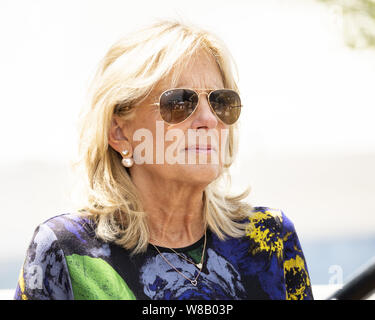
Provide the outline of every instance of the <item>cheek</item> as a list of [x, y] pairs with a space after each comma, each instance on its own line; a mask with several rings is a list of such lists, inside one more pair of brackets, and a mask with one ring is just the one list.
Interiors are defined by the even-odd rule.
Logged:
[[129, 137], [133, 150], [133, 158], [136, 164], [152, 164], [157, 161], [156, 156], [156, 148], [157, 144], [156, 140], [157, 134], [156, 132], [159, 125], [160, 128], [160, 124], [157, 123], [157, 114], [152, 109], [146, 110], [149, 108], [141, 108], [138, 110], [136, 110], [135, 116], [129, 125], [129, 129], [131, 129], [131, 137]]
[[186, 132], [179, 126], [164, 125], [164, 146], [163, 150], [164, 154], [164, 160], [166, 164], [170, 163], [174, 163], [176, 161], [180, 163], [183, 161], [183, 150], [187, 143], [187, 139]]
[[226, 150], [226, 146], [229, 140], [229, 126], [222, 124], [218, 130], [220, 152], [223, 152], [223, 154]]
[[[133, 136], [140, 136], [142, 131], [147, 132], [153, 134], [151, 135], [155, 137], [156, 123], [158, 119], [158, 113], [151, 109], [145, 108], [139, 108], [139, 109], [135, 111], [135, 114], [129, 125], [130, 130], [131, 128], [132, 135], [131, 139], [133, 139]], [[135, 140], [134, 144], [139, 144], [139, 142]]]

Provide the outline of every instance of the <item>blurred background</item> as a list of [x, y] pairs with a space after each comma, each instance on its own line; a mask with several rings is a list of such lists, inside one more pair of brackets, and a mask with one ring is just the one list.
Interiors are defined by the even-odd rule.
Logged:
[[277, 0], [185, 1], [55, 0], [0, 0], [0, 92], [1, 106], [0, 129], [1, 145], [0, 170], [0, 193], [2, 208], [2, 231], [0, 235], [0, 288], [7, 297], [12, 296], [29, 242], [37, 225], [50, 217], [73, 210], [76, 199], [77, 180], [69, 168], [77, 153], [77, 117], [86, 97], [87, 88], [98, 63], [113, 42], [121, 36], [158, 18], [179, 18], [215, 32], [226, 42], [238, 64], [241, 94], [244, 106], [240, 126], [240, 151], [233, 169], [233, 193], [250, 185], [252, 190], [248, 200], [254, 206], [267, 206], [281, 209], [294, 222], [306, 258], [316, 298], [322, 298], [346, 282], [357, 269], [375, 255], [375, 107], [374, 103], [375, 49], [375, 0]]

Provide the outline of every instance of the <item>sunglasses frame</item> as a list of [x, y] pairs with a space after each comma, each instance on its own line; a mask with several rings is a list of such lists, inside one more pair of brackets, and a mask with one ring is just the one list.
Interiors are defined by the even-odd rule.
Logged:
[[[239, 96], [238, 92], [232, 89], [225, 88], [219, 89], [208, 89], [190, 88], [183, 87], [179, 88], [172, 88], [165, 90], [160, 94], [159, 98], [159, 102], [157, 102], [150, 105], [157, 105], [159, 109], [159, 113], [161, 117], [160, 104], [161, 98], [163, 94], [169, 91], [179, 89], [184, 89], [193, 91], [197, 94], [198, 98], [198, 102], [193, 111], [189, 116], [180, 122], [176, 123], [170, 123], [166, 121], [162, 118], [164, 122], [165, 122], [170, 125], [174, 125], [182, 123], [191, 117], [195, 112], [199, 103], [200, 95], [202, 94], [206, 94], [207, 96], [207, 101], [213, 114], [214, 114], [219, 121], [228, 126], [233, 125], [238, 121], [238, 119], [232, 124], [227, 124], [219, 118], [219, 117], [216, 113], [211, 104], [209, 98], [212, 92], [222, 90], [228, 90], [234, 92]], [[240, 108], [242, 109], [243, 106], [241, 102]]]

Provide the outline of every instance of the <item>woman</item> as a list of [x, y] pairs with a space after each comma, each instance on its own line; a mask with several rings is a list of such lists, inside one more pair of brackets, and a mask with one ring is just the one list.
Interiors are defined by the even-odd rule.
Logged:
[[236, 122], [240, 116], [241, 103], [236, 84], [231, 57], [223, 43], [209, 32], [177, 22], [162, 21], [122, 39], [111, 48], [104, 58], [93, 82], [90, 104], [82, 114], [80, 148], [87, 187], [86, 203], [75, 213], [58, 215], [39, 225], [35, 231], [20, 276], [15, 295], [15, 299], [313, 299], [306, 263], [293, 225], [282, 211], [265, 207], [253, 207], [243, 201], [249, 191], [237, 196], [228, 196], [222, 184], [228, 176], [228, 171], [236, 151]]

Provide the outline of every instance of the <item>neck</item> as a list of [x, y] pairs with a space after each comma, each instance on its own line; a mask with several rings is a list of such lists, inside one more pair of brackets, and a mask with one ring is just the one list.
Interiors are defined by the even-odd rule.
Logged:
[[147, 215], [147, 221], [150, 233], [150, 242], [155, 245], [166, 247], [175, 248], [185, 247], [197, 241], [204, 235], [205, 229], [203, 214], [203, 198], [204, 186], [191, 185], [184, 182], [170, 180], [164, 181], [159, 178], [153, 180], [152, 178], [142, 179], [138, 176], [133, 175], [132, 179], [140, 194], [143, 207]]

